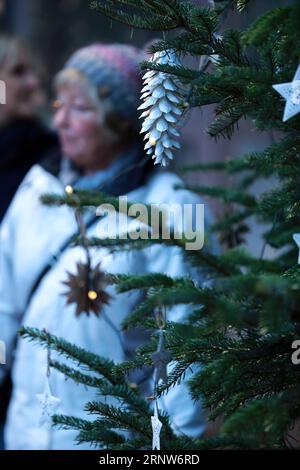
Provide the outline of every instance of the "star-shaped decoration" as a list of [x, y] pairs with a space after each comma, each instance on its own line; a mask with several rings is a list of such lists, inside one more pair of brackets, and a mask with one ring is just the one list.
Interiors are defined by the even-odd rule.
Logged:
[[105, 290], [109, 282], [109, 276], [101, 270], [100, 263], [93, 268], [89, 267], [89, 265], [78, 261], [77, 266], [77, 271], [75, 274], [67, 272], [68, 279], [62, 282], [68, 287], [68, 291], [63, 294], [67, 297], [67, 305], [75, 303], [76, 307], [76, 316], [78, 317], [83, 313], [88, 314], [93, 313], [97, 316], [99, 316], [104, 306], [108, 304], [112, 298]]
[[154, 411], [154, 416], [151, 416], [151, 420], [153, 436], [152, 446], [152, 450], [160, 450], [160, 434], [162, 426], [162, 424], [158, 417], [158, 413], [156, 405]]
[[[300, 233], [295, 233], [293, 236], [293, 238], [299, 249], [300, 251]], [[300, 252], [299, 250], [298, 259], [298, 264], [300, 264]]]
[[60, 399], [52, 395], [48, 377], [45, 385], [44, 394], [37, 394], [36, 397], [41, 407], [41, 414], [39, 422], [40, 426], [44, 424], [52, 424], [52, 420], [51, 417], [53, 416], [61, 401]]
[[272, 86], [280, 95], [286, 99], [286, 103], [284, 111], [283, 122], [287, 121], [289, 119], [300, 112], [300, 65], [299, 65], [296, 72], [292, 82], [274, 85]]
[[164, 383], [167, 383], [167, 366], [171, 359], [171, 353], [168, 351], [163, 349], [152, 354], [152, 358], [155, 369], [155, 382], [157, 385], [161, 379]]
[[156, 352], [151, 355], [152, 360], [155, 368], [155, 384], [157, 385], [161, 379], [165, 383], [167, 383], [167, 366], [171, 359], [171, 353], [164, 348], [164, 339], [163, 330], [160, 330], [160, 335], [158, 348]]

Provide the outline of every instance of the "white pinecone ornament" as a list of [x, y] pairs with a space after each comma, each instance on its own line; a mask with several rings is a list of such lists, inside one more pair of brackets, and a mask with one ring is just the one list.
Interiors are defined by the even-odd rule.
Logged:
[[[169, 161], [173, 159], [173, 151], [180, 148], [180, 143], [176, 140], [180, 135], [178, 130], [183, 116], [188, 106], [185, 99], [185, 89], [177, 77], [163, 72], [150, 70], [143, 76], [144, 86], [142, 90], [141, 99], [145, 102], [137, 109], [144, 110], [140, 117], [144, 120], [141, 133], [146, 133], [144, 140], [146, 140], [145, 149], [148, 155], [152, 155], [152, 159], [155, 159], [154, 164], [160, 164], [165, 167]], [[170, 50], [156, 52], [149, 61], [159, 64], [167, 64], [173, 66], [181, 65], [179, 58], [175, 51]]]

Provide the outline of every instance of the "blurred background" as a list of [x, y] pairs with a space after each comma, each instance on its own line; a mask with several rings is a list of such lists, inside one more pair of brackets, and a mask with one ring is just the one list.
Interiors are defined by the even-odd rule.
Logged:
[[[39, 56], [44, 66], [45, 86], [51, 99], [51, 78], [59, 70], [70, 53], [82, 46], [95, 41], [131, 43], [141, 47], [153, 37], [162, 38], [160, 33], [154, 35], [146, 31], [134, 30], [113, 21], [90, 9], [88, 0], [0, 0], [0, 26], [1, 32], [15, 33], [27, 39]], [[216, 161], [232, 157], [238, 157], [253, 150], [260, 150], [271, 143], [275, 137], [269, 134], [257, 132], [251, 122], [244, 121], [239, 123], [239, 130], [231, 140], [220, 139], [217, 142], [209, 138], [205, 131], [212, 118], [212, 106], [207, 106], [200, 109], [194, 109], [184, 126], [182, 139], [183, 143], [182, 149], [177, 153], [175, 168], [179, 168], [184, 164], [194, 163], [202, 161]], [[259, 13], [274, 6], [274, 1], [268, 0], [260, 0], [252, 3], [246, 13], [238, 15], [232, 12], [228, 13], [224, 23], [224, 27], [234, 26], [244, 29]], [[232, 181], [214, 173], [202, 175], [198, 173], [185, 177], [189, 182], [193, 183], [230, 185]], [[247, 236], [246, 241], [251, 251], [257, 255], [261, 249], [260, 235], [264, 227], [255, 225]], [[257, 182], [252, 190], [257, 195], [274, 184], [273, 180]], [[224, 213], [224, 208], [212, 199], [207, 198], [207, 202], [217, 218]], [[209, 0], [195, 1], [194, 3], [203, 6], [209, 6]], [[291, 2], [284, 0], [276, 0], [277, 5], [284, 5]], [[199, 59], [191, 63], [195, 68], [199, 67]], [[272, 256], [272, 252], [268, 251], [265, 256]]]

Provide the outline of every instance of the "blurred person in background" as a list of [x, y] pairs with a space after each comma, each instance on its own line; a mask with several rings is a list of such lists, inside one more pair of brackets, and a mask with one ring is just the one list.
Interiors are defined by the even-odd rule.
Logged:
[[0, 223], [20, 183], [32, 165], [44, 158], [46, 153], [51, 153], [58, 145], [55, 135], [42, 124], [39, 115], [45, 104], [46, 97], [41, 85], [41, 81], [38, 74], [38, 68], [35, 57], [29, 47], [20, 38], [6, 35], [0, 35], [0, 79], [4, 82], [6, 90], [6, 104], [0, 104], [0, 189], [1, 193], [0, 202]]
[[[143, 203], [194, 204], [202, 202], [197, 196], [185, 190], [175, 190], [173, 186], [181, 181], [175, 173], [153, 166], [153, 161], [145, 159], [137, 111], [142, 84], [139, 64], [145, 57], [145, 52], [132, 46], [116, 44], [108, 45], [98, 43], [81, 49], [73, 54], [55, 80], [56, 94], [54, 124], [58, 132], [62, 148], [62, 159], [58, 166], [51, 169], [43, 164], [35, 165], [26, 176], [4, 219], [0, 232], [0, 331], [7, 348], [7, 368], [13, 367], [13, 393], [9, 408], [5, 432], [6, 449], [79, 449], [90, 448], [90, 442], [75, 445], [76, 431], [56, 428], [49, 425], [39, 426], [41, 410], [36, 396], [43, 393], [46, 381], [47, 352], [42, 348], [19, 338], [12, 358], [18, 329], [21, 324], [46, 330], [96, 354], [118, 363], [127, 359], [145, 338], [140, 330], [123, 333], [121, 325], [124, 319], [144, 299], [142, 291], [116, 294], [114, 286], [109, 285], [104, 289], [111, 297], [110, 302], [102, 307], [98, 315], [86, 316], [78, 311], [78, 303], [66, 303], [64, 282], [68, 273], [76, 273], [78, 262], [86, 263], [86, 253], [83, 247], [71, 245], [71, 241], [78, 230], [73, 209], [67, 206], [51, 207], [42, 204], [40, 196], [48, 192], [64, 195], [70, 188], [103, 192], [114, 196], [127, 195], [129, 201], [138, 201]], [[142, 274], [160, 272], [176, 277], [186, 275], [188, 270], [179, 248], [156, 245], [149, 249], [126, 252], [112, 252], [106, 247], [90, 248], [90, 256], [93, 269], [101, 262], [101, 271], [111, 273]], [[160, 405], [164, 410], [169, 411], [174, 429], [192, 436], [200, 436], [204, 429], [204, 422], [200, 403], [194, 403], [190, 397], [186, 385], [182, 383], [171, 389]], [[87, 402], [102, 399], [95, 390], [65, 379], [64, 375], [54, 369], [49, 380], [52, 394], [61, 400], [57, 413], [89, 419], [84, 409]], [[116, 229], [118, 233], [106, 233], [107, 220], [90, 212], [83, 215], [88, 237], [98, 236], [99, 232], [115, 238], [126, 231], [127, 217], [121, 214]], [[154, 389], [149, 375], [139, 377], [136, 382], [145, 397]], [[168, 321], [182, 320], [186, 313], [186, 306], [179, 305], [168, 311]], [[113, 403], [111, 397], [105, 397], [106, 403]], [[0, 383], [4, 369], [0, 368]], [[52, 360], [59, 356], [53, 351]]]
[[[45, 103], [45, 95], [42, 89], [35, 57], [29, 47], [19, 38], [8, 35], [0, 35], [0, 78], [4, 83], [6, 94], [6, 102], [0, 105], [0, 223], [20, 183], [32, 165], [58, 151], [58, 142], [54, 133], [49, 131], [42, 123], [38, 116]], [[7, 375], [0, 390], [0, 449], [2, 445], [2, 428], [5, 417], [11, 386], [9, 374]]]

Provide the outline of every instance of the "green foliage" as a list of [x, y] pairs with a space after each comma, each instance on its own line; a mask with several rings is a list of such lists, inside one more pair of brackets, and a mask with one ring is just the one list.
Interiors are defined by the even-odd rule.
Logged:
[[[105, 358], [99, 357], [47, 332], [23, 326], [20, 330], [20, 335], [49, 348], [57, 352], [65, 358], [80, 365], [75, 368], [56, 361], [51, 361], [51, 366], [73, 380], [86, 386], [97, 388], [99, 396], [108, 397], [114, 401], [109, 404], [98, 401], [86, 403], [85, 411], [96, 419], [89, 421], [70, 416], [58, 415], [53, 417], [54, 424], [63, 429], [74, 429], [78, 430], [77, 443], [89, 442], [96, 447], [102, 447], [112, 449], [126, 449], [135, 448], [150, 449], [152, 441], [151, 420], [152, 411], [150, 403], [140, 396], [138, 387], [131, 384], [128, 374], [129, 369], [126, 363], [119, 365]], [[195, 445], [192, 439], [185, 437], [181, 440], [175, 435], [170, 426], [167, 415], [163, 415], [159, 417], [164, 424], [162, 433], [163, 441], [162, 449], [194, 449]], [[147, 352], [148, 357], [156, 350], [157, 341], [152, 341], [152, 350]], [[130, 429], [131, 436], [126, 440], [121, 431]], [[145, 357], [141, 363], [145, 365]], [[130, 370], [134, 367], [131, 362]], [[80, 369], [85, 370], [84, 374]]]
[[[299, 369], [291, 363], [291, 343], [300, 337], [300, 267], [295, 265], [298, 252], [291, 236], [300, 230], [300, 137], [300, 115], [282, 123], [284, 101], [272, 88], [272, 84], [291, 81], [298, 64], [300, 44], [299, 4], [272, 8], [260, 17], [245, 31], [225, 30], [222, 37], [216, 36], [225, 10], [232, 7], [240, 12], [251, 6], [250, 0], [217, 1], [216, 9], [201, 8], [181, 0], [116, 0], [92, 2], [92, 7], [112, 19], [123, 22], [132, 27], [160, 31], [173, 30], [173, 35], [151, 46], [151, 52], [173, 48], [184, 55], [218, 55], [218, 61], [205, 70], [143, 62], [140, 68], [157, 70], [177, 76], [189, 89], [187, 100], [191, 107], [214, 104], [214, 116], [207, 131], [214, 138], [230, 138], [237, 129], [241, 119], [250, 119], [254, 131], [273, 131], [274, 142], [265, 149], [222, 162], [206, 162], [186, 167], [184, 172], [218, 171], [230, 176], [231, 185], [227, 187], [199, 185], [179, 187], [222, 201], [225, 215], [211, 228], [227, 245], [223, 254], [217, 255], [205, 251], [184, 251], [185, 240], [177, 240], [172, 234], [170, 240], [130, 240], [90, 239], [88, 243], [93, 248], [104, 246], [112, 251], [143, 250], [155, 244], [178, 248], [208, 283], [202, 286], [189, 278], [173, 279], [162, 273], [143, 275], [113, 275], [110, 280], [119, 293], [139, 289], [145, 294], [144, 300], [124, 321], [124, 328], [143, 326], [153, 333], [149, 342], [138, 349], [135, 359], [119, 364], [99, 357], [44, 332], [23, 327], [21, 334], [55, 350], [86, 367], [82, 370], [52, 361], [52, 366], [73, 380], [98, 389], [100, 395], [111, 398], [112, 405], [99, 401], [87, 404], [86, 410], [96, 418], [92, 422], [64, 416], [56, 416], [53, 421], [59, 426], [78, 429], [78, 442], [87, 442], [112, 449], [145, 449], [151, 447], [150, 404], [129, 386], [129, 371], [152, 365], [151, 354], [156, 350], [157, 338], [154, 311], [162, 307], [168, 311], [178, 304], [184, 304], [189, 310], [183, 323], [166, 322], [166, 346], [172, 355], [173, 368], [167, 383], [156, 390], [157, 395], [166, 393], [192, 369], [193, 374], [189, 382], [191, 396], [195, 401], [201, 397], [213, 418], [224, 415], [224, 423], [220, 435], [207, 440], [174, 435], [167, 416], [163, 416], [162, 445], [167, 449], [283, 449], [290, 448], [289, 431], [300, 418], [299, 391]], [[87, 208], [109, 203], [118, 210], [118, 200], [100, 193], [77, 192], [72, 195], [59, 196], [47, 195], [42, 200], [48, 204]], [[243, 246], [245, 235], [254, 220], [266, 224], [259, 256], [250, 255]], [[273, 188], [258, 196], [254, 194], [253, 184], [261, 178], [272, 178]], [[272, 261], [264, 258], [266, 246], [273, 248], [274, 255]], [[124, 437], [122, 430], [132, 431]]]

